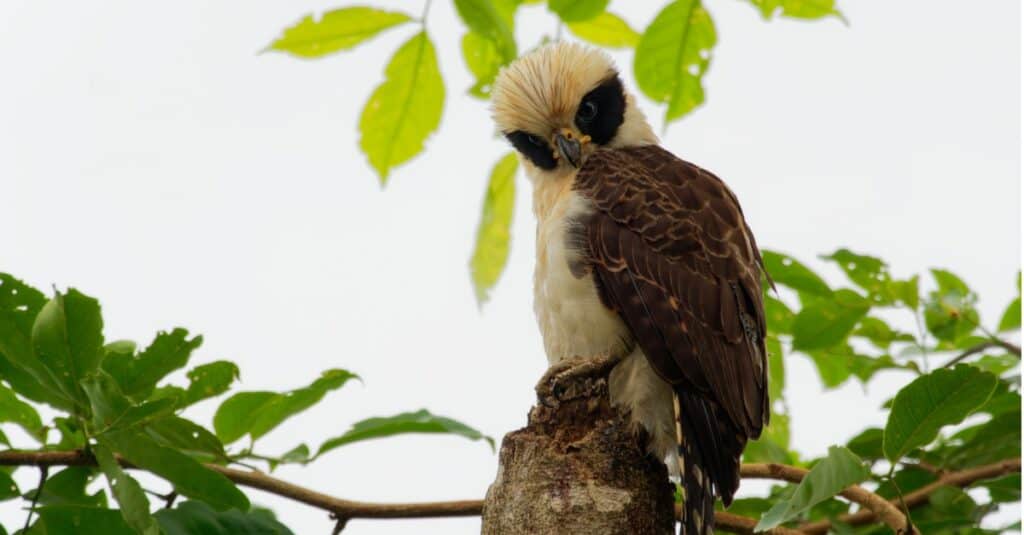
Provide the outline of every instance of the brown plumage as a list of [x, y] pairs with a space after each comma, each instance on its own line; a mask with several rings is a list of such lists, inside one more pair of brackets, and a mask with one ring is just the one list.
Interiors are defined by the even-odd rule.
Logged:
[[[573, 187], [597, 209], [581, 216], [574, 228], [584, 249], [585, 260], [604, 303], [620, 315], [658, 375], [672, 385], [679, 402], [684, 437], [693, 443], [686, 445], [727, 505], [739, 484], [739, 460], [747, 440], [759, 436], [769, 417], [764, 339], [765, 321], [762, 304], [760, 255], [735, 196], [717, 176], [680, 159], [655, 145], [623, 149], [597, 150], [577, 174]], [[713, 512], [713, 500], [705, 508], [705, 519]]]

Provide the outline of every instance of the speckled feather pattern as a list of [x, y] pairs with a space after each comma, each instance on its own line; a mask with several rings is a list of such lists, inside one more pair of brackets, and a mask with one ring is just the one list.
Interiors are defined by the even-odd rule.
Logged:
[[764, 340], [765, 324], [760, 283], [761, 263], [759, 252], [734, 195], [721, 180], [701, 168], [681, 160], [657, 146], [596, 151], [577, 175], [572, 188], [595, 206], [574, 226], [581, 235], [573, 240], [584, 243], [583, 256], [605, 305], [618, 313], [659, 376], [673, 387], [680, 399], [686, 438], [692, 441], [716, 488], [727, 504], [738, 485], [738, 460], [748, 439], [759, 436], [768, 419], [767, 383]]

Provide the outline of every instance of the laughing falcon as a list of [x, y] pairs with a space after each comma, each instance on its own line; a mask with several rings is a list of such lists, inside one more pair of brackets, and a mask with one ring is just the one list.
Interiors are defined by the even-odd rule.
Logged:
[[533, 187], [533, 208], [537, 221], [534, 305], [549, 363], [548, 380], [595, 363], [605, 363], [610, 372], [610, 401], [630, 411], [633, 422], [647, 431], [650, 451], [679, 475], [686, 497], [680, 533], [694, 535], [712, 534], [715, 496], [729, 505], [738, 486], [741, 454], [748, 440], [758, 437], [768, 422], [765, 331], [761, 286], [763, 266], [760, 254], [735, 195], [717, 176], [662, 149], [633, 96], [627, 93], [610, 58], [599, 50], [570, 43], [555, 43], [535, 50], [503, 69], [492, 88], [492, 113], [498, 129], [518, 152]]

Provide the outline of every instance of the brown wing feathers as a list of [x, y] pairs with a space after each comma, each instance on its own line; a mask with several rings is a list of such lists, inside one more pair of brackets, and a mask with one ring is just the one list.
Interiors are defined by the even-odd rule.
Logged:
[[764, 336], [765, 326], [760, 287], [760, 257], [735, 198], [719, 179], [655, 146], [596, 151], [580, 171], [573, 187], [597, 207], [578, 226], [598, 290], [607, 305], [619, 313], [658, 373], [676, 388], [686, 423], [688, 440], [726, 504], [737, 487], [739, 457], [748, 438], [758, 437], [767, 420]]

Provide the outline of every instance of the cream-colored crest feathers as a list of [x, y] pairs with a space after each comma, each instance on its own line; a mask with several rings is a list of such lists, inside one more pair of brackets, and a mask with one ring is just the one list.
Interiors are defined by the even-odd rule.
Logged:
[[[558, 128], [571, 125], [581, 99], [602, 82], [619, 73], [610, 55], [599, 49], [570, 42], [558, 42], [543, 46], [523, 56], [500, 71], [492, 90], [492, 117], [501, 134], [519, 130], [545, 137]], [[657, 143], [657, 139], [642, 113], [636, 106], [632, 95], [626, 94], [627, 108], [619, 134], [610, 146], [632, 146]]]

